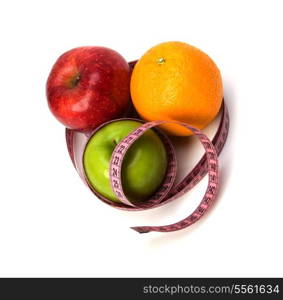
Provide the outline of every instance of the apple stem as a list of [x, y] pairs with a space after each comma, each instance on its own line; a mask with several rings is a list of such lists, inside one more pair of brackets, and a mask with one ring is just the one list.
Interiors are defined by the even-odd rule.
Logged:
[[70, 87], [72, 88], [76, 87], [78, 83], [80, 80], [80, 75], [79, 74], [75, 76], [71, 79], [70, 83]]

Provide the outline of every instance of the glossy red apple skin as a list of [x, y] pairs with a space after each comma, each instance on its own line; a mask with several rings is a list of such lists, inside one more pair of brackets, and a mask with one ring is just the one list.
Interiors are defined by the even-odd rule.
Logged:
[[104, 122], [120, 117], [130, 107], [130, 88], [129, 90], [131, 72], [128, 64], [124, 58], [117, 52], [108, 48], [102, 47], [80, 47], [71, 50], [61, 55], [54, 65], [49, 75], [46, 86], [46, 92], [49, 108], [55, 117], [68, 128], [77, 130], [86, 131], [92, 130]]

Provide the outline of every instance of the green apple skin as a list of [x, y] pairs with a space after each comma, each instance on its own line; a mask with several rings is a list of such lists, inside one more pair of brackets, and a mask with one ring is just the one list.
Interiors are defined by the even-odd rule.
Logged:
[[[146, 200], [156, 191], [162, 182], [165, 176], [167, 167], [167, 156], [165, 146], [159, 137], [154, 131], [150, 129], [143, 134], [130, 148], [127, 152], [124, 159], [122, 167], [122, 182], [124, 193], [131, 202], [138, 202]], [[83, 161], [85, 173], [90, 184], [101, 194], [107, 198], [115, 202], [120, 202], [112, 190], [109, 177], [109, 170], [111, 155], [116, 145], [131, 132], [143, 124], [132, 120], [118, 120], [110, 123], [104, 126], [95, 133], [90, 139], [84, 151]]]

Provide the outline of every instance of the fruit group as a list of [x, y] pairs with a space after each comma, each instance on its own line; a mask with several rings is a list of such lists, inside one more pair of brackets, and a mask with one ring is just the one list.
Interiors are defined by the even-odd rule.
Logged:
[[46, 90], [49, 107], [54, 116], [68, 128], [85, 131], [93, 129], [105, 122], [118, 117], [128, 109], [130, 102], [130, 91], [129, 87], [130, 81], [130, 72], [129, 65], [122, 56], [115, 51], [104, 47], [80, 47], [71, 50], [60, 56], [53, 67], [48, 78]]
[[[142, 136], [131, 146], [126, 155], [122, 167], [122, 181], [124, 192], [130, 201], [136, 202], [145, 200], [154, 193], [163, 181], [167, 167], [167, 154], [163, 143], [157, 134], [153, 130], [149, 130]], [[109, 179], [109, 168], [111, 155], [116, 145], [132, 131], [141, 125], [141, 123], [133, 120], [118, 120], [110, 123], [97, 130], [90, 139], [85, 149], [83, 159], [84, 169], [89, 183], [102, 195], [113, 201], [119, 202], [111, 187]]]
[[[134, 106], [141, 117], [147, 121], [160, 120], [182, 121], [200, 129], [204, 128], [214, 119], [218, 112], [222, 103], [223, 93], [222, 81], [220, 71], [210, 57], [200, 50], [190, 45], [180, 42], [167, 42], [158, 45], [147, 51], [137, 63], [134, 68], [131, 80], [131, 94]], [[180, 136], [189, 135], [188, 131], [177, 125], [169, 125], [160, 126], [170, 134]]]

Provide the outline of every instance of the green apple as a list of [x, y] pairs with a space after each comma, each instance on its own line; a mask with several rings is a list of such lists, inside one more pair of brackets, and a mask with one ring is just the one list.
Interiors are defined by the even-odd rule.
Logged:
[[[165, 176], [167, 167], [167, 156], [165, 146], [159, 137], [154, 131], [150, 129], [141, 136], [130, 148], [126, 154], [123, 162], [121, 175], [122, 179], [123, 190], [130, 201], [135, 202], [144, 201], [155, 192], [162, 182]], [[119, 120], [110, 123], [104, 126], [96, 132], [89, 140], [84, 152], [83, 161], [85, 173], [90, 184], [101, 194], [112, 201], [119, 202], [111, 187], [109, 176], [109, 169], [111, 156], [114, 149], [117, 144], [132, 131], [139, 127], [142, 123], [131, 120]]]

